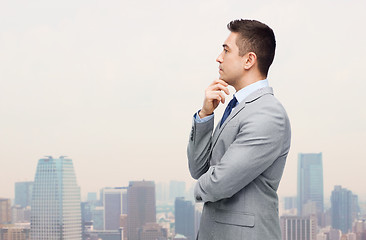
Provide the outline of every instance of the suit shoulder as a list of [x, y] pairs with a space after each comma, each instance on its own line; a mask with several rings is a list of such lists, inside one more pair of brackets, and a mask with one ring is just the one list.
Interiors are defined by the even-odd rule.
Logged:
[[274, 95], [270, 94], [265, 94], [254, 101], [247, 103], [246, 106], [249, 110], [250, 109], [255, 112], [266, 112], [282, 114], [286, 117], [288, 116], [284, 107], [281, 103]]
[[248, 127], [250, 126], [255, 128], [259, 128], [265, 131], [272, 129], [278, 129], [284, 132], [290, 132], [290, 122], [287, 113], [285, 109], [278, 99], [271, 94], [265, 94], [258, 98], [254, 101], [246, 103], [245, 107], [243, 109], [240, 114], [239, 121], [241, 124], [241, 126]]

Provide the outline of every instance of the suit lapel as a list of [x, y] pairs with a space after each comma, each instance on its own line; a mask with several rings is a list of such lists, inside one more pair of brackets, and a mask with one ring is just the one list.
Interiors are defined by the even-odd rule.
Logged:
[[273, 89], [270, 87], [267, 87], [259, 89], [251, 94], [241, 102], [238, 104], [225, 121], [221, 127], [220, 126], [220, 121], [217, 125], [212, 138], [212, 143], [211, 152], [214, 147], [221, 133], [230, 120], [234, 118], [241, 110], [245, 108], [246, 103], [249, 103], [254, 101], [262, 96], [266, 94], [273, 94]]
[[235, 107], [234, 111], [232, 111], [220, 128], [220, 121], [217, 125], [213, 136], [213, 144], [211, 148], [212, 150], [215, 145], [221, 133], [224, 129], [225, 127], [231, 119], [237, 115], [244, 107], [245, 109], [245, 101], [243, 101]]

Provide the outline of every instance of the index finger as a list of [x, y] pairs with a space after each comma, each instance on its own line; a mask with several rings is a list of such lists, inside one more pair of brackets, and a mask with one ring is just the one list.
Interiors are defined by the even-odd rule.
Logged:
[[215, 79], [211, 85], [220, 84], [226, 87], [228, 86], [228, 82], [227, 84], [224, 80], [220, 79], [216, 79], [216, 81]]
[[208, 89], [214, 91], [220, 91], [220, 90], [225, 92], [228, 96], [230, 93], [228, 89], [229, 88], [224, 86], [220, 83], [216, 83], [216, 84], [209, 86]]

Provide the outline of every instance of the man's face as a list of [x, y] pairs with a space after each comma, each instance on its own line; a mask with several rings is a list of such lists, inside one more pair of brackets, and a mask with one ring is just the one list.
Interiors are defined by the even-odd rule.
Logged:
[[236, 43], [237, 38], [239, 33], [234, 33], [232, 32], [226, 40], [223, 45], [223, 50], [216, 60], [219, 64], [219, 69], [220, 78], [226, 82], [230, 85], [234, 86], [242, 77], [244, 73], [244, 65], [245, 59], [244, 61], [245, 56], [239, 56], [239, 49]]

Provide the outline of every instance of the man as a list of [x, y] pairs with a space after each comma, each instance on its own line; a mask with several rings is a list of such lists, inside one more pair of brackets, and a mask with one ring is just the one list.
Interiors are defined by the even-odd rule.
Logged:
[[[280, 240], [281, 236], [279, 224], [277, 191], [290, 146], [290, 124], [285, 110], [273, 94], [272, 88], [268, 86], [267, 74], [275, 53], [275, 38], [272, 29], [260, 22], [253, 20], [236, 20], [228, 23], [228, 28], [231, 32], [223, 45], [223, 50], [216, 60], [219, 64], [219, 70], [220, 78], [212, 83], [206, 90], [202, 109], [195, 114], [187, 151], [189, 167], [192, 177], [198, 180], [194, 190], [195, 200], [204, 202], [204, 204], [197, 240]], [[236, 93], [228, 105], [213, 134], [214, 122], [214, 111], [220, 103], [225, 103], [225, 94], [229, 94], [228, 85], [234, 86]]]

